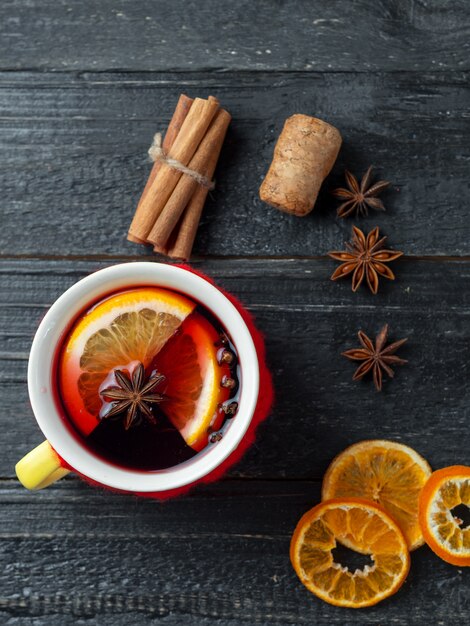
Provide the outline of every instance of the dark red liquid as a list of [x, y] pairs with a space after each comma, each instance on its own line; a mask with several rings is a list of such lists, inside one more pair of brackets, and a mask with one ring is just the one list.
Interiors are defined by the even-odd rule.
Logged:
[[126, 431], [123, 427], [122, 420], [102, 420], [92, 433], [86, 439], [87, 446], [97, 455], [117, 465], [140, 470], [151, 470], [165, 469], [179, 464], [195, 456], [197, 452], [187, 445], [177, 429], [168, 421], [163, 413], [159, 412], [156, 426], [144, 420]]
[[[123, 418], [118, 417], [106, 418], [96, 421], [96, 425], [86, 436], [78, 429], [72, 418], [68, 415], [59, 376], [57, 387], [59, 394], [58, 401], [67, 424], [78, 438], [97, 456], [118, 466], [143, 471], [156, 471], [175, 466], [192, 458], [205, 446], [214, 444], [220, 439], [229, 423], [236, 413], [239, 390], [239, 369], [236, 351], [220, 322], [204, 307], [197, 305], [196, 309], [188, 316], [187, 320], [196, 315], [202, 316], [212, 328], [213, 345], [218, 359], [223, 350], [229, 350], [233, 355], [233, 360], [229, 365], [221, 363], [221, 401], [217, 406], [213, 421], [204, 436], [203, 446], [200, 440], [189, 446], [180, 431], [169, 418], [170, 414], [166, 414], [165, 402], [150, 405], [156, 421], [155, 425], [144, 419], [139, 420], [126, 431]], [[172, 375], [172, 363], [180, 363], [182, 356], [179, 352], [181, 345], [181, 337], [185, 332], [185, 320], [175, 335], [168, 340], [161, 352], [155, 358], [156, 362], [166, 363]], [[228, 376], [235, 381], [234, 387], [227, 391], [224, 387], [222, 380]], [[61, 348], [57, 360], [60, 366], [62, 350]], [[180, 378], [186, 370], [179, 366]], [[102, 409], [104, 401], [98, 395]], [[166, 372], [159, 369], [160, 373], [167, 376]], [[185, 380], [179, 380], [184, 386]], [[168, 388], [173, 389], [168, 382]]]

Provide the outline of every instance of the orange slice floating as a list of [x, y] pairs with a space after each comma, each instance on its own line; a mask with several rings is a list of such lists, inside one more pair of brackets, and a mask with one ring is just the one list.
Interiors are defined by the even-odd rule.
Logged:
[[62, 350], [59, 366], [59, 383], [63, 402], [68, 415], [82, 434], [87, 435], [96, 427], [101, 404], [99, 386], [114, 367], [124, 368], [133, 361], [141, 361], [147, 369], [155, 355], [175, 333], [183, 321], [195, 309], [195, 303], [180, 295], [163, 289], [149, 287], [127, 290], [111, 296], [96, 305], [78, 319], [68, 336]]
[[457, 465], [438, 470], [433, 473], [424, 487], [421, 493], [419, 505], [419, 517], [425, 541], [434, 552], [446, 562], [460, 566], [470, 566], [470, 526], [465, 527], [463, 522], [454, 512], [457, 507], [466, 507], [467, 514], [470, 507], [470, 467]]
[[[314, 594], [332, 605], [354, 608], [360, 608], [374, 605], [395, 593], [403, 583], [409, 570], [410, 560], [406, 540], [398, 526], [380, 506], [359, 498], [326, 500], [309, 511], [300, 519], [291, 541], [290, 556], [292, 564], [302, 583]], [[332, 552], [338, 543], [343, 544], [360, 553], [370, 555], [373, 564], [352, 572], [334, 560]]]
[[171, 339], [156, 357], [154, 363], [157, 370], [166, 376], [168, 383], [165, 392], [165, 398], [160, 406], [172, 423], [178, 429], [188, 445], [197, 450], [202, 449], [207, 443], [210, 431], [217, 430], [222, 425], [225, 415], [218, 406], [230, 397], [230, 390], [220, 385], [222, 378], [230, 375], [229, 365], [219, 363], [217, 357], [220, 338], [214, 327], [199, 313], [195, 312], [186, 319], [177, 335]]
[[322, 499], [358, 497], [380, 504], [397, 523], [406, 537], [411, 551], [425, 543], [418, 518], [418, 507], [420, 492], [432, 471], [427, 461], [411, 448], [400, 443], [384, 440], [371, 440], [357, 443], [347, 448], [332, 461], [323, 479], [322, 492]]
[[195, 312], [195, 303], [181, 295], [164, 289], [147, 287], [133, 289], [111, 296], [98, 304], [80, 318], [69, 334], [62, 350], [58, 371], [62, 399], [68, 415], [80, 432], [86, 436], [97, 426], [101, 402], [98, 388], [113, 368], [125, 368], [133, 361], [141, 361], [146, 369], [157, 367], [167, 378], [168, 384], [165, 392], [168, 396], [162, 408], [190, 445], [199, 451], [207, 442], [209, 429], [219, 427], [224, 414], [217, 410], [217, 404], [228, 398], [229, 390], [220, 387], [222, 377], [229, 374], [229, 366], [217, 364], [217, 332], [203, 317]]

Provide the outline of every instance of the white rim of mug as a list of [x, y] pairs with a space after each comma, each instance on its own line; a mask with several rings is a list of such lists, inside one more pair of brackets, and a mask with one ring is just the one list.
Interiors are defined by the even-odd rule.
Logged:
[[[109, 488], [133, 492], [158, 492], [180, 488], [198, 481], [222, 464], [238, 446], [249, 426], [257, 404], [259, 389], [259, 367], [257, 354], [252, 337], [238, 310], [219, 289], [203, 278], [181, 267], [152, 262], [136, 262], [116, 265], [99, 270], [74, 284], [56, 300], [44, 317], [35, 335], [31, 349], [28, 367], [28, 386], [31, 405], [40, 429], [57, 453], [78, 473]], [[208, 446], [190, 460], [168, 469], [148, 472], [124, 468], [105, 461], [88, 450], [65, 422], [59, 411], [54, 392], [54, 373], [56, 352], [70, 324], [88, 303], [94, 302], [106, 295], [123, 288], [153, 285], [178, 291], [201, 303], [216, 315], [234, 342], [238, 353], [241, 372], [242, 390], [237, 413], [221, 440]]]

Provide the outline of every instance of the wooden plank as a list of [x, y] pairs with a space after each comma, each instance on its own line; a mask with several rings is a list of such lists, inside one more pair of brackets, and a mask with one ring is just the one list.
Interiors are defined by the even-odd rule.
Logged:
[[[384, 285], [380, 294], [374, 297], [365, 290], [353, 294], [348, 283], [330, 283], [329, 277], [335, 265], [334, 261], [296, 260], [263, 261], [250, 259], [243, 261], [213, 261], [196, 264], [247, 305], [267, 338], [268, 355], [278, 396], [272, 416], [260, 429], [257, 443], [231, 472], [231, 476], [308, 478], [319, 480], [333, 455], [355, 441], [372, 437], [396, 439], [416, 447], [435, 467], [469, 462], [468, 418], [469, 414], [467, 387], [464, 383], [470, 336], [470, 262], [403, 261], [395, 263], [397, 282]], [[3, 330], [0, 346], [0, 377], [5, 428], [3, 432], [4, 450], [0, 460], [0, 476], [12, 476], [14, 461], [42, 439], [28, 404], [26, 384], [27, 353], [37, 324], [53, 300], [78, 279], [103, 264], [99, 262], [3, 260], [0, 266], [0, 326]], [[361, 328], [373, 334], [386, 322], [390, 323], [392, 338], [410, 337], [409, 343], [401, 352], [410, 363], [398, 370], [395, 379], [386, 384], [382, 395], [375, 392], [370, 381], [358, 383], [351, 380], [355, 367], [339, 354], [344, 350], [357, 345], [356, 331]]]
[[[137, 536], [143, 540], [206, 540], [209, 545], [212, 540], [236, 535], [247, 540], [263, 539], [277, 541], [287, 539], [297, 519], [307, 508], [320, 500], [320, 483], [304, 481], [272, 481], [226, 480], [213, 485], [202, 486], [198, 493], [162, 503], [157, 501], [116, 494], [67, 478], [48, 489], [35, 493], [25, 490], [14, 480], [0, 480], [0, 538], [5, 539], [51, 538], [76, 539], [127, 539]], [[240, 516], [239, 509], [258, 499], [258, 504], [249, 516]], [[201, 510], [198, 515], [198, 524], [191, 528], [191, 513], [199, 502]], [[270, 511], [277, 497], [279, 508], [279, 520], [275, 524]], [[99, 509], [107, 508], [107, 515], [96, 525]], [[18, 526], [18, 516], [22, 516], [22, 523]], [[37, 509], [40, 504], [44, 508], [42, 512]], [[128, 518], [126, 525], [120, 523]]]
[[[180, 91], [202, 95], [216, 93], [234, 116], [217, 175], [217, 189], [207, 203], [195, 246], [195, 255], [314, 256], [336, 248], [350, 235], [351, 221], [336, 219], [337, 202], [328, 192], [344, 182], [343, 171], [346, 166], [361, 175], [370, 163], [377, 165], [377, 175], [391, 180], [394, 187], [383, 195], [389, 212], [360, 221], [366, 228], [380, 224], [391, 237], [390, 243], [412, 255], [470, 255], [470, 225], [464, 208], [470, 199], [467, 114], [470, 98], [467, 73], [409, 75], [361, 74], [252, 74], [246, 75], [118, 74], [93, 75], [5, 73], [0, 76], [0, 103], [2, 218], [0, 249], [3, 255], [150, 255], [147, 249], [125, 241], [125, 235], [149, 170], [146, 154], [153, 132], [166, 126]], [[258, 188], [272, 157], [274, 143], [286, 117], [297, 111], [318, 115], [337, 125], [345, 137], [342, 152], [314, 213], [303, 219], [287, 215], [260, 202]]]
[[449, 69], [468, 69], [468, 32], [469, 6], [465, 0], [422, 2], [403, 2], [399, 0], [363, 0], [353, 3], [343, 0], [299, 2], [295, 0], [278, 2], [241, 0], [236, 3], [207, 0], [203, 3], [180, 0], [141, 0], [137, 2], [122, 0], [83, 0], [79, 3], [45, 0], [38, 4], [17, 0], [3, 0], [0, 7], [1, 40], [0, 55], [2, 69], [31, 68], [61, 70], [193, 70], [201, 69], [326, 71], [330, 69], [347, 71]]
[[319, 484], [307, 482], [225, 481], [191, 496], [163, 504], [93, 491], [73, 480], [66, 480], [40, 493], [30, 495], [12, 482], [2, 481], [0, 487], [2, 585], [0, 613], [4, 620], [34, 618], [41, 624], [61, 614], [70, 621], [88, 618], [105, 625], [112, 615], [115, 624], [168, 623], [181, 624], [192, 618], [192, 623], [215, 623], [227, 626], [238, 624], [375, 624], [382, 623], [404, 625], [422, 624], [425, 616], [433, 615], [433, 624], [463, 624], [470, 620], [469, 572], [445, 564], [424, 547], [413, 554], [411, 572], [403, 588], [389, 601], [365, 611], [346, 611], [328, 605], [311, 596], [300, 584], [291, 567], [288, 554], [290, 537], [299, 517], [319, 499]]

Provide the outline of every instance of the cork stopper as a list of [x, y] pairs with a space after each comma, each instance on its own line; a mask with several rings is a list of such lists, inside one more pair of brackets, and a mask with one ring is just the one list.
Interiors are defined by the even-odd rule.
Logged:
[[320, 119], [301, 114], [295, 114], [287, 119], [274, 149], [274, 156], [268, 172], [260, 188], [260, 198], [265, 202], [283, 211], [299, 216], [304, 216], [311, 212], [314, 207], [322, 183], [331, 170], [337, 158], [342, 142], [341, 135], [335, 127]]

